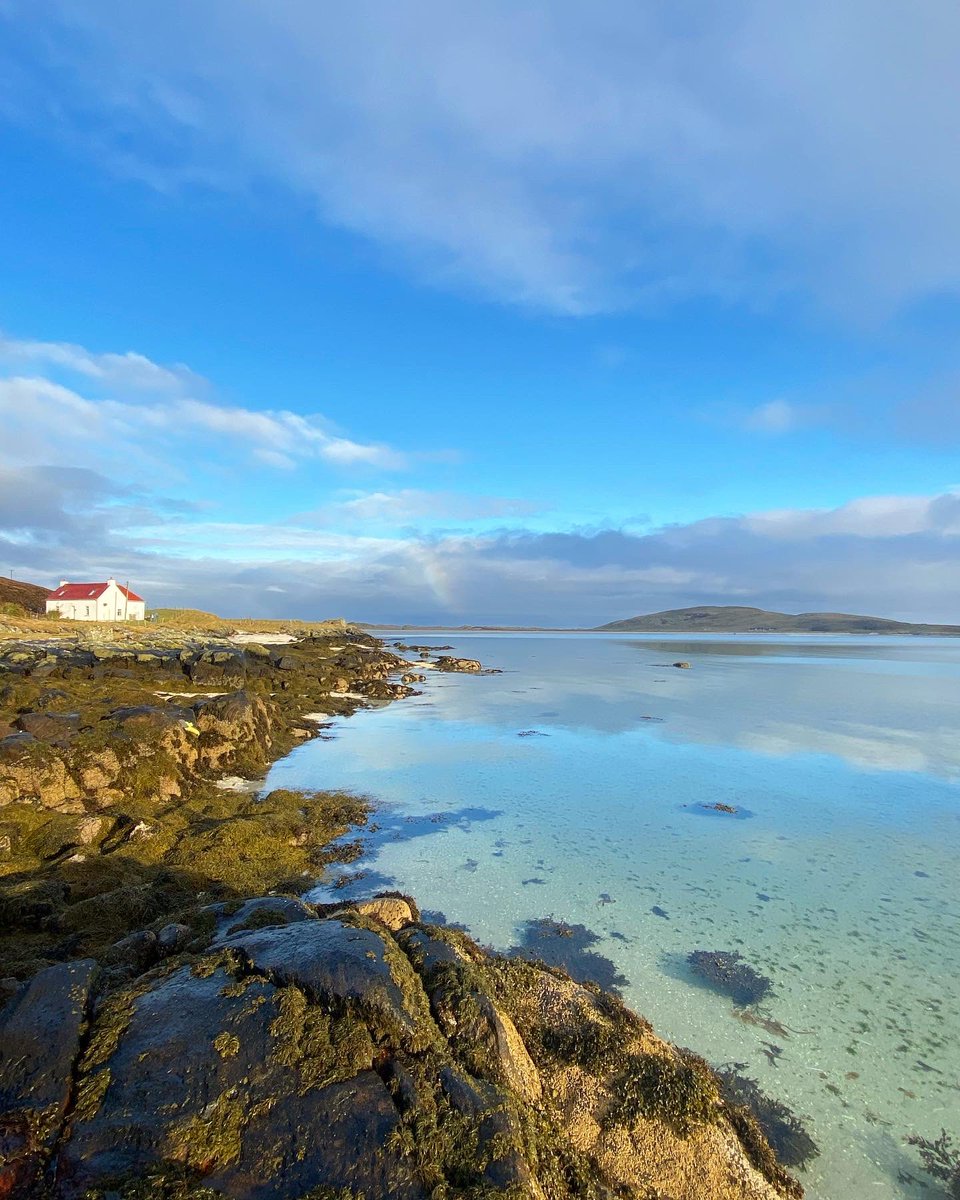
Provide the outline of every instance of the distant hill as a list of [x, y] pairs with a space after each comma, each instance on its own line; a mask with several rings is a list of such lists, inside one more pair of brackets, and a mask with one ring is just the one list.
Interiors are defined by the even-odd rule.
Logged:
[[790, 614], [740, 606], [703, 606], [663, 611], [613, 622], [598, 627], [598, 631], [619, 632], [683, 633], [777, 633], [894, 634], [960, 636], [960, 626], [950, 625], [916, 624], [875, 617], [838, 613], [812, 613]]
[[0, 606], [7, 604], [17, 605], [30, 614], [43, 614], [45, 610], [45, 601], [51, 590], [40, 586], [3, 577], [0, 577]]

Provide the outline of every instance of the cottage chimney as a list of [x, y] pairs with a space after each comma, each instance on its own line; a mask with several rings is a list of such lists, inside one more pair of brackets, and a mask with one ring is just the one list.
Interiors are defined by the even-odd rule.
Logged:
[[106, 582], [109, 584], [115, 584], [116, 582], [115, 578], [110, 576]]
[[60, 580], [59, 584], [58, 586], [62, 588], [62, 587], [67, 586], [69, 581], [65, 580]]

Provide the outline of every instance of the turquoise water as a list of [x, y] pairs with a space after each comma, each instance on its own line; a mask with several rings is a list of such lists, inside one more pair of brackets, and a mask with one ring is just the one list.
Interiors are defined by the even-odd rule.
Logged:
[[[416, 635], [416, 642], [446, 641], [504, 673], [488, 676], [430, 674], [421, 696], [334, 723], [332, 741], [311, 741], [272, 769], [269, 786], [348, 787], [384, 802], [368, 857], [350, 869], [369, 873], [337, 896], [397, 887], [498, 950], [520, 945], [545, 958], [560, 945], [581, 956], [573, 966], [615, 987], [667, 1037], [719, 1064], [734, 1062], [799, 1114], [822, 1151], [800, 1175], [810, 1196], [826, 1200], [935, 1196], [904, 1137], [960, 1129], [960, 641], [942, 639], [684, 638], [577, 635]], [[777, 1030], [740, 1019], [731, 1001], [698, 985], [685, 960], [696, 949], [736, 950], [774, 985], [754, 1015], [777, 1023]], [[543, 939], [543, 916], [583, 928], [567, 939]], [[718, 802], [737, 807], [735, 817], [699, 807]], [[689, 672], [668, 664], [690, 660]]]

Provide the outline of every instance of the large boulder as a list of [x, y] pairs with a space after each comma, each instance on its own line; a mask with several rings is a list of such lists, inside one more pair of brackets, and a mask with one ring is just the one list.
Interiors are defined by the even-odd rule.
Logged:
[[389, 1037], [409, 1039], [418, 1049], [426, 1047], [435, 1035], [422, 985], [407, 959], [390, 938], [374, 930], [333, 918], [289, 924], [281, 928], [244, 930], [224, 940], [223, 947], [239, 952], [254, 968], [283, 983], [295, 983], [316, 1000], [330, 1004], [355, 1004], [361, 1006]]
[[195, 724], [200, 733], [198, 749], [201, 765], [211, 770], [224, 770], [237, 761], [263, 761], [272, 743], [270, 730], [274, 713], [263, 699], [244, 690], [199, 700], [195, 707]]
[[235, 1198], [294, 1200], [325, 1187], [406, 1200], [424, 1197], [404, 1159], [389, 1147], [400, 1118], [386, 1085], [373, 1069], [375, 1050], [361, 1023], [310, 1006], [302, 991], [256, 976], [238, 976], [227, 961], [206, 960], [191, 969], [188, 965], [114, 997], [101, 1013], [79, 1072], [77, 1101], [69, 1137], [57, 1158], [57, 1197], [74, 1200], [112, 1183], [130, 1184], [147, 1172], [192, 1175], [216, 1193]]

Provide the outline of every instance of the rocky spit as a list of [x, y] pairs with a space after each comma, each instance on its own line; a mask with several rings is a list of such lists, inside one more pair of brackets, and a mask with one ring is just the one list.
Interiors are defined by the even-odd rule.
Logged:
[[302, 1200], [478, 1200], [482, 1198], [687, 1200], [797, 1198], [803, 1190], [778, 1164], [752, 1111], [725, 1098], [718, 1078], [702, 1060], [659, 1039], [646, 1022], [596, 985], [574, 982], [562, 969], [494, 954], [455, 929], [423, 923], [413, 899], [393, 893], [350, 904], [315, 906], [299, 898], [330, 865], [360, 857], [370, 805], [339, 792], [261, 794], [223, 778], [256, 779], [274, 758], [322, 730], [325, 717], [409, 695], [415, 666], [479, 672], [472, 660], [410, 663], [358, 630], [345, 627], [306, 635], [287, 645], [242, 644], [149, 629], [132, 635], [0, 643], [0, 1197], [93, 1200], [212, 1198]]

